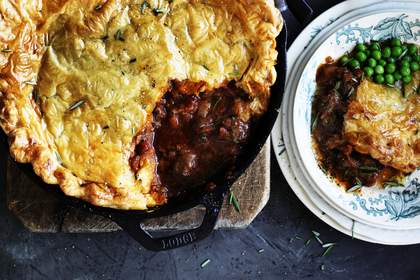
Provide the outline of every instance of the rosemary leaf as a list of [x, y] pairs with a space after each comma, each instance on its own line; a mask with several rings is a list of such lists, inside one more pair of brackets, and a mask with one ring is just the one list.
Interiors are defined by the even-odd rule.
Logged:
[[313, 119], [311, 127], [311, 132], [313, 132], [316, 127], [318, 123], [319, 115], [319, 111]]
[[369, 172], [377, 172], [379, 169], [375, 166], [361, 166], [358, 168], [362, 171]]
[[114, 37], [115, 40], [124, 41], [126, 40], [124, 38], [122, 32], [120, 29], [118, 29], [115, 34]]
[[230, 206], [232, 203], [234, 207], [237, 212], [240, 213], [240, 207], [238, 202], [233, 192], [231, 190], [230, 194], [229, 201]]
[[322, 255], [323, 257], [328, 255], [328, 253], [329, 255], [332, 249], [333, 249], [335, 245], [333, 245], [327, 248], [326, 249], [323, 253]]
[[207, 259], [203, 262], [202, 262], [200, 266], [202, 267], [200, 268], [203, 268], [208, 265], [211, 261], [210, 259]]
[[141, 4], [140, 9], [142, 14], [144, 14], [144, 13], [146, 9], [146, 8], [150, 8], [150, 6], [148, 2], [146, 1], [145, 1]]
[[75, 102], [71, 105], [70, 106], [67, 110], [68, 111], [72, 111], [78, 108], [83, 105], [86, 101], [83, 99], [80, 100]]
[[2, 49], [1, 52], [5, 53], [9, 53], [13, 51], [9, 49]]
[[356, 185], [352, 187], [345, 192], [349, 193], [354, 192], [362, 188], [362, 185], [358, 184], [356, 184]]
[[352, 239], [354, 239], [354, 232], [355, 222], [356, 221], [352, 220], [351, 235]]
[[335, 243], [326, 243], [321, 246], [324, 248], [328, 248], [332, 246], [335, 246], [337, 244]]
[[55, 151], [55, 153], [57, 160], [61, 165], [63, 162], [61, 157], [57, 151]]
[[265, 252], [264, 251], [264, 249], [260, 249], [256, 252], [261, 253]]

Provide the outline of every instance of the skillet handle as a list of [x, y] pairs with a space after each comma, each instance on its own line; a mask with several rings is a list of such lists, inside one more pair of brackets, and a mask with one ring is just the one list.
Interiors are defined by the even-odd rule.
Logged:
[[284, 0], [287, 4], [288, 7], [291, 12], [298, 20], [302, 25], [306, 25], [312, 18], [313, 14], [313, 10], [310, 6], [306, 1], [307, 0]]
[[201, 240], [207, 237], [213, 230], [218, 219], [218, 216], [222, 206], [224, 199], [223, 193], [208, 193], [202, 199], [199, 204], [205, 206], [206, 210], [202, 224], [197, 228], [172, 235], [169, 236], [156, 238], [151, 236], [148, 232], [141, 228], [140, 222], [144, 219], [136, 217], [130, 217], [118, 218], [114, 220], [118, 225], [143, 246], [147, 249], [154, 251], [163, 251], [185, 246]]

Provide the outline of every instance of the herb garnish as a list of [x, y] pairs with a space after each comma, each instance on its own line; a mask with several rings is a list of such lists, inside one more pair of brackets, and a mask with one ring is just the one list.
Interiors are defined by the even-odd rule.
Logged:
[[335, 243], [329, 243], [332, 244], [328, 247], [327, 248], [322, 255], [323, 256], [327, 256], [331, 251], [335, 245]]
[[95, 11], [100, 11], [102, 8], [102, 6], [103, 5], [99, 4], [95, 7]]
[[384, 182], [384, 186], [385, 188], [396, 187], [404, 187], [404, 185], [397, 182], [391, 181], [386, 181], [388, 182]]
[[311, 128], [311, 132], [313, 132], [316, 127], [318, 123], [319, 116], [319, 112], [317, 112], [317, 113], [313, 119], [312, 121]]
[[141, 4], [140, 9], [142, 14], [144, 14], [146, 8], [150, 8], [150, 6], [148, 2], [146, 1], [145, 1]]
[[352, 219], [351, 235], [352, 239], [354, 239], [354, 234], [355, 220]]
[[13, 51], [9, 49], [2, 49], [1, 52], [5, 53], [9, 53]]
[[350, 193], [355, 191], [358, 190], [363, 187], [363, 183], [361, 182], [359, 178], [356, 177], [355, 179], [356, 181], [356, 185], [352, 187], [345, 192]]
[[75, 102], [71, 105], [70, 106], [67, 110], [68, 111], [72, 111], [82, 106], [86, 101], [87, 100], [82, 99], [80, 100]]
[[210, 259], [207, 259], [203, 262], [202, 262], [200, 266], [202, 267], [200, 268], [203, 268], [208, 265], [211, 261]]
[[164, 14], [165, 11], [163, 9], [159, 8], [154, 8], [153, 11], [156, 16], [162, 14]]
[[118, 29], [115, 34], [114, 37], [115, 40], [124, 41], [126, 40], [124, 38], [122, 32], [120, 29]]
[[240, 209], [239, 204], [233, 192], [231, 190], [230, 194], [229, 199], [229, 205], [230, 205], [234, 204], [233, 205], [236, 211], [240, 213]]
[[361, 166], [358, 168], [362, 171], [367, 172], [377, 172], [379, 169], [375, 166]]
[[256, 252], [261, 253], [265, 252], [264, 251], [264, 249], [260, 249]]
[[55, 150], [55, 154], [58, 162], [61, 164], [63, 163], [62, 160], [62, 159], [58, 152], [56, 151]]
[[209, 68], [205, 65], [203, 63], [202, 67], [206, 70], [209, 71]]
[[137, 60], [137, 58], [134, 58], [130, 59], [129, 63], [132, 64], [130, 63], [135, 63]]

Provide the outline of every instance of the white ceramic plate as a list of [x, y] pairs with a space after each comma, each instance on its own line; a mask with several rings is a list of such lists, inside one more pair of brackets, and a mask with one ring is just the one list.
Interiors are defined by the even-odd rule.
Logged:
[[[292, 170], [296, 175], [297, 181], [289, 182], [294, 190], [302, 186], [306, 188], [311, 187], [307, 194], [313, 199], [313, 192], [341, 215], [348, 217], [359, 222], [381, 228], [396, 229], [420, 229], [420, 198], [418, 194], [420, 187], [418, 181], [419, 175], [415, 174], [411, 177], [405, 189], [384, 190], [363, 188], [362, 195], [348, 194], [343, 191], [318, 168], [310, 143], [310, 119], [311, 99], [315, 90], [315, 70], [329, 54], [338, 57], [346, 51], [351, 49], [359, 40], [379, 39], [388, 36], [405, 36], [404, 40], [419, 42], [420, 36], [420, 1], [392, 1], [354, 0], [345, 2], [329, 10], [312, 22], [302, 33], [294, 43], [288, 52], [289, 77], [286, 87], [282, 113], [284, 130], [282, 132], [278, 122], [273, 133], [273, 143], [277, 153], [285, 146], [287, 150], [287, 162], [292, 165], [290, 170], [282, 169], [285, 174]], [[394, 240], [390, 243], [380, 239], [379, 243], [398, 244], [415, 243], [420, 240]], [[284, 145], [281, 137], [284, 133]]]

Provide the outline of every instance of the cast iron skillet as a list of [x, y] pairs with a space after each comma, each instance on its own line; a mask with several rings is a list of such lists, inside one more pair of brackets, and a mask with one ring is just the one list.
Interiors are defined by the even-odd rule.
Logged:
[[[205, 238], [212, 232], [217, 221], [220, 210], [225, 197], [231, 185], [250, 165], [261, 150], [267, 139], [277, 118], [284, 90], [286, 74], [286, 53], [287, 35], [286, 24], [277, 40], [278, 62], [276, 68], [278, 75], [277, 80], [271, 89], [272, 93], [268, 110], [261, 118], [257, 127], [253, 133], [249, 142], [238, 157], [228, 178], [224, 174], [211, 179], [217, 186], [211, 190], [199, 187], [185, 195], [170, 199], [168, 204], [149, 211], [134, 211], [118, 210], [93, 206], [81, 200], [65, 196], [59, 189], [47, 186], [49, 191], [55, 192], [62, 202], [63, 206], [68, 205], [76, 208], [83, 209], [95, 214], [107, 217], [115, 222], [125, 231], [146, 248], [155, 251], [167, 250], [187, 245]], [[199, 205], [204, 206], [206, 210], [202, 223], [198, 228], [163, 237], [153, 237], [141, 227], [141, 222], [147, 219], [167, 216], [190, 209]], [[312, 15], [313, 11], [304, 0], [289, 0], [288, 5], [290, 10], [303, 25], [308, 22]], [[19, 164], [22, 170], [37, 182], [41, 181], [34, 173], [30, 165]], [[283, 11], [287, 9], [282, 0], [276, 0], [276, 3]]]

